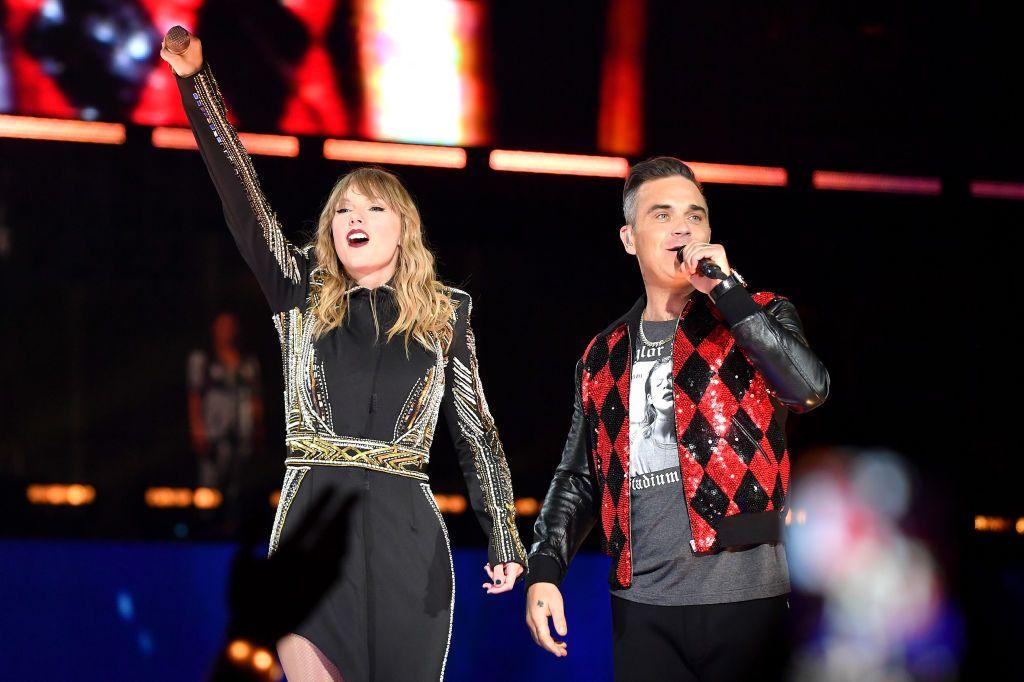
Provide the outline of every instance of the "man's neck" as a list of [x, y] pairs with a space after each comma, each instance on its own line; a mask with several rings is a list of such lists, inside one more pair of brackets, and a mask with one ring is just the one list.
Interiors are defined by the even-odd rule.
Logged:
[[649, 321], [665, 321], [677, 319], [680, 315], [690, 297], [696, 289], [688, 283], [683, 289], [669, 289], [645, 285], [647, 298], [647, 304], [644, 310], [643, 319]]

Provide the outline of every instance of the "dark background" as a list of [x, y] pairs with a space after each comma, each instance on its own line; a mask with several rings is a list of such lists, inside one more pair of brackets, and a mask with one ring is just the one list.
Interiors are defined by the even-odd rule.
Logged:
[[[970, 198], [970, 179], [1024, 180], [1017, 88], [1021, 59], [1011, 40], [1015, 19], [991, 3], [964, 3], [937, 10], [932, 3], [868, 2], [840, 8], [794, 1], [754, 9], [741, 3], [649, 3], [644, 112], [645, 156], [664, 153], [698, 161], [780, 165], [791, 172], [788, 188], [707, 186], [713, 232], [754, 289], [786, 294], [798, 305], [810, 341], [832, 372], [832, 396], [822, 409], [789, 422], [797, 471], [802, 453], [826, 446], [886, 447], [905, 455], [917, 479], [912, 531], [929, 540], [972, 629], [966, 671], [1001, 653], [1024, 629], [1021, 537], [973, 534], [974, 514], [1024, 515], [1017, 392], [1018, 370], [1012, 280], [1024, 203]], [[245, 345], [262, 360], [268, 437], [253, 478], [270, 491], [279, 484], [283, 455], [280, 358], [268, 310], [223, 224], [219, 202], [197, 152], [153, 149], [147, 128], [131, 128], [123, 148], [0, 139], [0, 223], [7, 241], [0, 260], [3, 306], [0, 467], [10, 512], [0, 515], [0, 532], [17, 536], [169, 538], [182, 518], [202, 537], [203, 515], [145, 509], [141, 491], [151, 485], [192, 485], [195, 466], [187, 435], [184, 362], [190, 349], [205, 344], [213, 315], [226, 308], [241, 314]], [[465, 170], [396, 168], [418, 200], [443, 279], [472, 293], [484, 386], [503, 438], [518, 496], [543, 497], [569, 425], [574, 363], [591, 337], [630, 306], [643, 289], [637, 266], [619, 245], [621, 180], [500, 173], [487, 168], [487, 149], [471, 149]], [[495, 146], [595, 153], [605, 2], [543, 4], [498, 3], [490, 8]], [[304, 242], [332, 182], [350, 166], [321, 159], [319, 139], [304, 138], [299, 159], [255, 158], [264, 190], [293, 241]], [[941, 197], [813, 191], [813, 169], [902, 173], [943, 178]], [[23, 500], [26, 482], [86, 482], [97, 487], [97, 504], [81, 509], [31, 507]], [[462, 485], [447, 435], [439, 429], [431, 462], [434, 492], [461, 492]], [[456, 544], [483, 541], [471, 515], [450, 518]], [[257, 71], [245, 87], [261, 88]]]

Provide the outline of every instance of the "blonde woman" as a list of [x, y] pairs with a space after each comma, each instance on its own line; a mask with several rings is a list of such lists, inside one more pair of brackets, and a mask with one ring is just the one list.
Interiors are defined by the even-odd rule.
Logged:
[[312, 509], [311, 502], [326, 491], [356, 498], [336, 581], [307, 618], [277, 644], [287, 679], [422, 680], [443, 678], [450, 642], [454, 581], [447, 532], [429, 486], [426, 467], [439, 411], [444, 409], [477, 516], [489, 538], [488, 595], [509, 591], [525, 566], [525, 552], [515, 527], [514, 500], [505, 456], [480, 384], [468, 294], [437, 282], [433, 256], [425, 245], [418, 209], [397, 177], [381, 169], [360, 168], [337, 180], [321, 212], [314, 242], [301, 250], [287, 242], [259, 184], [250, 159], [225, 114], [224, 103], [209, 65], [204, 63], [199, 39], [193, 36], [184, 54], [160, 51], [175, 73], [186, 111], [202, 155], [222, 201], [229, 228], [269, 302], [282, 348], [286, 388], [287, 450], [286, 471], [270, 542], [271, 554]]

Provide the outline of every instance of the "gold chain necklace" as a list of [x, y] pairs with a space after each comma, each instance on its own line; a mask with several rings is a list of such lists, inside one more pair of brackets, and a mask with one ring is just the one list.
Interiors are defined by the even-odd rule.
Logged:
[[[643, 327], [644, 317], [647, 311], [643, 310], [641, 315], [641, 319], [639, 327], [639, 337], [644, 346], [652, 348], [660, 348], [674, 339], [675, 334], [672, 334], [666, 338], [658, 342], [652, 342], [648, 340], [644, 332]], [[676, 320], [676, 329], [677, 329], [683, 315], [685, 315], [692, 302], [693, 298], [691, 293], [684, 305], [679, 317]]]
[[658, 348], [663, 346], [670, 342], [673, 338], [673, 334], [660, 341], [656, 342], [652, 342], [648, 340], [644, 332], [643, 325], [643, 313], [641, 317], [641, 322], [639, 326], [639, 337], [644, 346], [652, 348]]

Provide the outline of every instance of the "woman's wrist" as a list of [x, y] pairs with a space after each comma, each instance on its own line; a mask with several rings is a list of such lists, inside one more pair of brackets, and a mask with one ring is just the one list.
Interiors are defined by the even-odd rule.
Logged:
[[170, 67], [175, 76], [182, 79], [186, 79], [191, 78], [197, 74], [202, 70], [205, 65], [205, 61], [202, 61], [196, 69], [186, 75], [179, 74], [175, 69], [173, 65], [170, 65]]

